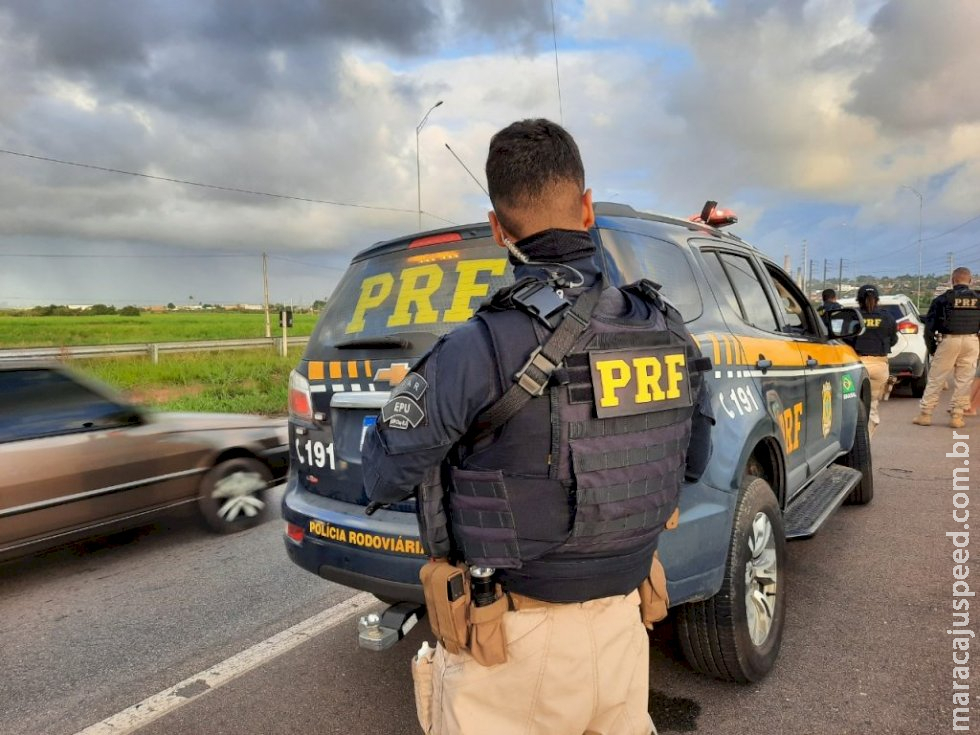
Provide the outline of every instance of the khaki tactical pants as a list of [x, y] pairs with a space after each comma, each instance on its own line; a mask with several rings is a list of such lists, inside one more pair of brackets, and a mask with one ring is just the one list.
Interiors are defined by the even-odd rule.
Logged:
[[869, 419], [869, 436], [873, 436], [880, 421], [878, 410], [879, 402], [884, 393], [889, 375], [888, 356], [861, 356], [860, 358], [868, 371], [871, 385], [871, 397]]
[[980, 351], [980, 342], [975, 334], [964, 335], [944, 335], [931, 361], [928, 383], [920, 402], [921, 411], [925, 414], [931, 414], [938, 404], [942, 388], [948, 379], [952, 377], [953, 389], [950, 402], [954, 413], [963, 413], [970, 405], [970, 388], [973, 381]]
[[649, 682], [649, 641], [638, 610], [639, 594], [634, 592], [628, 595], [560, 605], [517, 599], [516, 610], [505, 613], [503, 618], [507, 642], [507, 662], [491, 666], [481, 666], [466, 651], [452, 655], [439, 645], [432, 660], [431, 725], [427, 731], [433, 735], [555, 735], [586, 733], [590, 735], [647, 735], [652, 731], [648, 710]]

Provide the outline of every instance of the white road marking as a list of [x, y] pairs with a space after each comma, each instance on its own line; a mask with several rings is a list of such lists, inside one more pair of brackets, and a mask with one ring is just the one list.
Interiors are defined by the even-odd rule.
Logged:
[[360, 593], [253, 646], [138, 703], [80, 731], [75, 735], [125, 735], [133, 732], [262, 665], [320, 634], [380, 604], [372, 594]]

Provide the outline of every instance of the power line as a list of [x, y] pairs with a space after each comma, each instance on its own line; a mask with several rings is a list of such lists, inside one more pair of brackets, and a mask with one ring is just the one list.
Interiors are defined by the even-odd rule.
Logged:
[[286, 257], [284, 256], [270, 255], [268, 259], [283, 261], [302, 265], [312, 267], [344, 272], [348, 269], [346, 267], [318, 264]]
[[373, 210], [415, 214], [417, 210], [352, 203], [334, 201], [280, 194], [205, 183], [190, 180], [167, 177], [65, 160], [13, 151], [0, 148], [0, 153], [30, 159], [94, 170], [186, 185], [209, 189], [254, 195], [280, 199], [298, 201], [335, 206]]
[[934, 240], [945, 236], [954, 232], [979, 219], [980, 219], [980, 214], [975, 216], [945, 232], [922, 239], [923, 242]]

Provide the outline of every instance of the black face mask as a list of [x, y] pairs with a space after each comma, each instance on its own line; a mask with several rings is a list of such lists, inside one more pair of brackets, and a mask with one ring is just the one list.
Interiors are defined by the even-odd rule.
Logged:
[[[596, 253], [596, 247], [587, 231], [556, 229], [548, 229], [527, 237], [516, 243], [515, 247], [532, 262], [555, 263], [567, 263], [591, 257]], [[511, 253], [509, 257], [512, 266], [522, 263]]]

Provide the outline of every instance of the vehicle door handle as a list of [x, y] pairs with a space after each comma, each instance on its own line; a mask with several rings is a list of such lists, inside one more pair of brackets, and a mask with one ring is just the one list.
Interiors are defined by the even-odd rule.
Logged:
[[760, 354], [757, 362], [756, 367], [761, 370], [765, 373], [773, 364], [771, 360], [767, 359], [764, 355]]
[[815, 359], [808, 355], [808, 357], [805, 364], [807, 368], [811, 368], [815, 367], [820, 363]]

